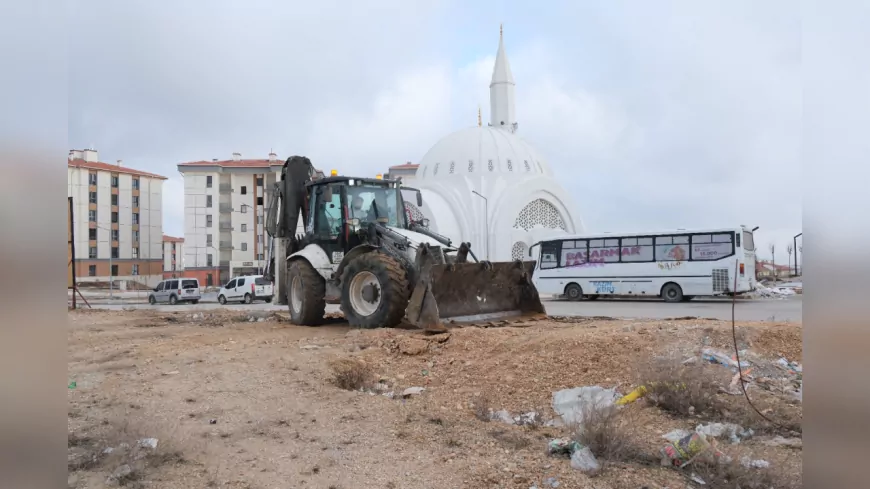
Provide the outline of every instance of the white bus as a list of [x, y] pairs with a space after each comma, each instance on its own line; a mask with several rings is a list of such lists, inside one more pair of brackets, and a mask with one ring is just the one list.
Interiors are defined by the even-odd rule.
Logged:
[[661, 297], [668, 302], [688, 301], [695, 296], [709, 296], [735, 293], [735, 272], [737, 276], [736, 294], [745, 293], [756, 288], [753, 230], [741, 226], [736, 228], [682, 230], [642, 233], [611, 233], [562, 237], [537, 243], [530, 248], [529, 254], [533, 257], [533, 249], [538, 248], [538, 265], [533, 279], [540, 294], [563, 295], [570, 300], [595, 299], [603, 295], [624, 296]]

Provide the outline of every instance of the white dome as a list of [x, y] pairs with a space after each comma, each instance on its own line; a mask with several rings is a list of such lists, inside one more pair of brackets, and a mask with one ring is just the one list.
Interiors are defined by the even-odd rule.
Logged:
[[416, 173], [416, 178], [422, 180], [437, 180], [460, 176], [473, 176], [484, 177], [497, 174], [505, 176], [512, 175], [524, 177], [535, 175], [552, 176], [549, 167], [526, 141], [508, 130], [486, 126], [466, 128], [455, 132], [443, 138], [428, 151], [422, 159]]

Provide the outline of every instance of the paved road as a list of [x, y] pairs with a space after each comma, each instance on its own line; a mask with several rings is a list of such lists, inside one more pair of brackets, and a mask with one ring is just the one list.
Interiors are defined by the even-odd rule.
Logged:
[[[604, 316], [626, 318], [670, 318], [691, 316], [726, 320], [731, 318], [731, 301], [724, 299], [698, 299], [683, 303], [665, 303], [659, 300], [600, 299], [595, 301], [585, 301], [577, 302], [544, 300], [544, 304], [548, 314], [567, 316]], [[217, 303], [216, 293], [206, 293], [198, 305], [179, 305], [171, 306], [167, 304], [152, 306], [148, 305], [144, 297], [139, 299], [132, 295], [110, 301], [107, 296], [95, 296], [87, 297], [89, 302], [96, 308], [119, 310], [126, 308], [145, 308], [163, 311], [179, 311], [210, 310], [224, 308], [229, 310], [286, 311], [286, 306], [260, 302], [249, 305], [232, 303], [222, 306]], [[782, 299], [738, 300], [735, 313], [736, 320], [755, 321], [770, 320], [800, 322], [802, 318], [802, 296], [797, 295]], [[327, 305], [327, 312], [338, 312], [338, 305]]]

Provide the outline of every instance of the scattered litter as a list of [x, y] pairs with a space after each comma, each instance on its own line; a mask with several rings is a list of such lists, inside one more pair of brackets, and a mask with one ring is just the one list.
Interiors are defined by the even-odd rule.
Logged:
[[724, 436], [728, 437], [732, 444], [738, 444], [742, 440], [751, 437], [755, 432], [751, 429], [745, 429], [738, 425], [731, 423], [711, 423], [706, 425], [700, 424], [696, 427], [695, 431], [711, 438], [719, 438]]
[[[706, 436], [702, 433], [694, 432], [675, 443], [670, 443], [661, 449], [661, 453], [662, 457], [661, 462], [663, 466], [674, 465], [672, 466], [684, 467], [688, 465], [698, 457], [712, 448], [711, 444], [707, 441]], [[721, 455], [716, 452], [714, 456]]]
[[408, 387], [402, 392], [402, 396], [403, 398], [407, 398], [414, 395], [418, 395], [422, 393], [425, 389], [424, 387]]
[[172, 371], [164, 373], [164, 375], [176, 375], [180, 373], [178, 370], [173, 370], [175, 371]]
[[582, 447], [573, 451], [571, 457], [571, 467], [584, 473], [590, 475], [596, 474], [600, 469], [600, 465], [597, 460], [588, 447]]
[[740, 464], [747, 468], [752, 468], [765, 469], [770, 467], [770, 463], [768, 461], [760, 459], [756, 460], [752, 460], [747, 457], [743, 457]]
[[139, 447], [146, 448], [156, 449], [158, 442], [158, 438], [146, 438], [138, 440], [137, 444]]
[[74, 380], [68, 384], [68, 389], [76, 389], [77, 385], [76, 381]]
[[579, 443], [568, 438], [559, 438], [551, 440], [548, 444], [548, 453], [552, 455], [569, 455], [582, 447]]
[[615, 404], [619, 405], [623, 405], [631, 403], [644, 396], [647, 392], [646, 386], [639, 386], [628, 394], [617, 400]]
[[698, 484], [702, 485], [706, 485], [706, 482], [702, 479], [696, 474], [692, 473], [689, 477], [692, 481]]
[[784, 299], [797, 293], [795, 289], [796, 288], [779, 286], [780, 287], [768, 287], [757, 282], [755, 290], [745, 295], [746, 297], [755, 298], [771, 298]]
[[120, 466], [108, 477], [106, 482], [113, 485], [118, 483], [122, 479], [132, 474], [132, 469], [129, 464], [124, 464]]
[[662, 434], [662, 438], [672, 443], [677, 443], [682, 439], [686, 437], [691, 435], [691, 432], [687, 430], [677, 429], [663, 435]]
[[114, 450], [114, 448], [112, 447], [107, 447], [101, 452], [104, 454], [111, 454]]
[[210, 425], [214, 425], [217, 424], [217, 419], [210, 419], [209, 422]]
[[605, 409], [609, 407], [614, 406], [616, 401], [622, 396], [616, 393], [615, 389], [605, 389], [599, 386], [585, 386], [557, 391], [553, 393], [553, 408], [555, 412], [561, 416], [565, 424], [569, 426], [579, 424], [584, 418], [584, 411], [591, 409]]
[[306, 345], [299, 347], [304, 350], [313, 350], [322, 348], [321, 346], [317, 345]]
[[555, 477], [550, 477], [544, 482], [547, 484], [552, 488], [554, 488], [554, 489], [559, 487], [560, 483]]
[[[709, 362], [726, 366], [737, 369], [737, 361], [733, 359], [727, 354], [711, 348], [704, 348], [702, 351], [702, 359]], [[740, 361], [740, 368], [746, 368], [751, 365], [745, 361]]]

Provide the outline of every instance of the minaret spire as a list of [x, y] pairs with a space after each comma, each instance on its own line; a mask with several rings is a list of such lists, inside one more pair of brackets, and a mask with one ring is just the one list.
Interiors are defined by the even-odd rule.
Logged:
[[517, 127], [515, 109], [515, 84], [507, 57], [505, 52], [503, 36], [503, 25], [500, 25], [500, 36], [493, 74], [490, 86], [491, 120], [490, 126], [501, 128], [515, 132]]

